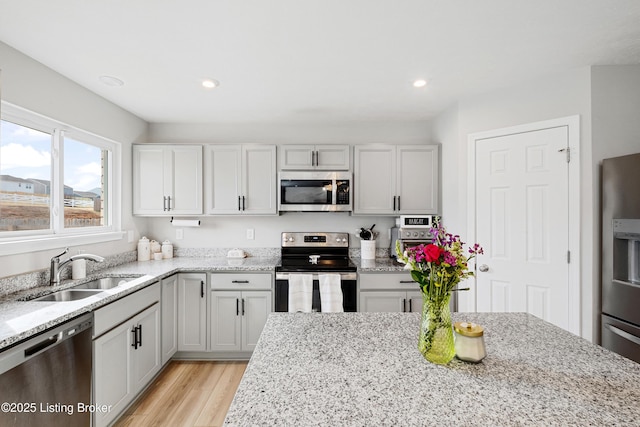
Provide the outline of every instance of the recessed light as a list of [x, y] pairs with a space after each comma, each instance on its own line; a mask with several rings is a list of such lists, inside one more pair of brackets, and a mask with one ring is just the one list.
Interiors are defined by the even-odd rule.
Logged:
[[427, 81], [423, 79], [418, 79], [413, 82], [413, 86], [417, 88], [421, 88], [426, 86], [427, 85]]
[[122, 80], [115, 77], [106, 75], [101, 75], [103, 76], [99, 76], [99, 80], [104, 84], [108, 86], [115, 87], [119, 87], [124, 85], [124, 83]]
[[217, 87], [221, 84], [216, 80], [212, 79], [204, 79], [202, 82], [202, 86], [207, 89], [212, 89]]

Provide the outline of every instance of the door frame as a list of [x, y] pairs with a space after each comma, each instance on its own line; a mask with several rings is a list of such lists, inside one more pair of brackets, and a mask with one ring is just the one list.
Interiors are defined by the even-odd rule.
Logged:
[[[580, 115], [571, 116], [469, 134], [468, 138], [467, 215], [468, 240], [476, 243], [476, 163], [476, 147], [482, 140], [528, 132], [566, 126], [568, 133], [568, 144], [570, 159], [568, 170], [568, 238], [570, 257], [568, 276], [568, 284], [569, 306], [567, 307], [569, 320], [569, 331], [580, 336], [581, 324], [581, 290], [580, 286], [581, 268], [581, 246], [580, 232], [581, 228], [580, 205], [581, 201], [580, 162]], [[476, 293], [477, 281], [475, 277], [469, 281], [470, 292], [464, 297], [468, 297], [466, 306], [460, 307], [461, 311], [477, 312], [477, 302]]]

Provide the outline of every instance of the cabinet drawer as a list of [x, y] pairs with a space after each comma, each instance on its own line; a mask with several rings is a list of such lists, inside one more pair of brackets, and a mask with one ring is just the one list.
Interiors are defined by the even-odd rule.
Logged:
[[360, 281], [360, 290], [419, 290], [418, 284], [412, 280], [410, 273], [364, 273], [359, 275]]
[[272, 275], [267, 273], [211, 273], [211, 284], [212, 289], [217, 290], [223, 289], [230, 290], [272, 290]]
[[95, 311], [94, 318], [94, 337], [98, 336], [130, 318], [141, 311], [159, 301], [160, 301], [161, 290], [160, 283], [157, 282], [129, 295]]

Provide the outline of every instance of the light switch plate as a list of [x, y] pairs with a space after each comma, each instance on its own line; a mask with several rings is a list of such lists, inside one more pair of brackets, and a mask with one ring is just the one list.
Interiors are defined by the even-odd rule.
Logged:
[[182, 240], [184, 237], [184, 233], [183, 235], [184, 230], [182, 229], [176, 229], [176, 240]]

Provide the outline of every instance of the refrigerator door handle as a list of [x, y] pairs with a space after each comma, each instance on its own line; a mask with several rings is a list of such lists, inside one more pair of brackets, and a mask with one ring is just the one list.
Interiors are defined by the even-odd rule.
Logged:
[[636, 344], [640, 345], [640, 337], [638, 337], [620, 329], [612, 325], [608, 324], [604, 325], [612, 332], [619, 336], [632, 342]]

